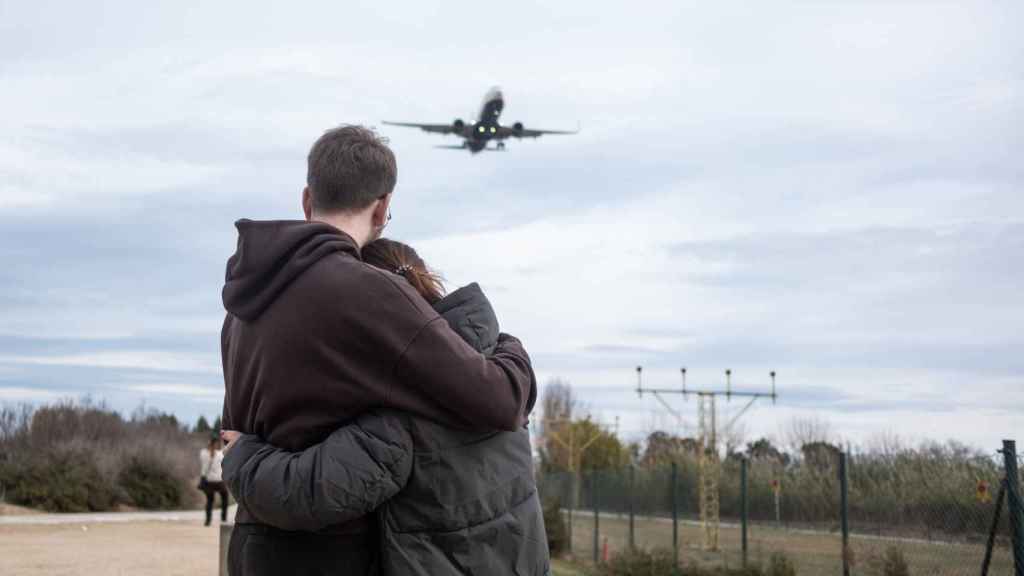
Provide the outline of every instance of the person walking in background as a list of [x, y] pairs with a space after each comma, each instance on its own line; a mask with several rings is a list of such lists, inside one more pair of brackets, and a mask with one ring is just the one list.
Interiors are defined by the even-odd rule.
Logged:
[[205, 526], [210, 526], [212, 521], [212, 513], [215, 494], [219, 494], [221, 501], [221, 522], [227, 522], [228, 496], [228, 491], [222, 479], [222, 465], [224, 454], [219, 436], [215, 435], [210, 440], [207, 447], [200, 451], [200, 479], [199, 488], [206, 495], [205, 520]]

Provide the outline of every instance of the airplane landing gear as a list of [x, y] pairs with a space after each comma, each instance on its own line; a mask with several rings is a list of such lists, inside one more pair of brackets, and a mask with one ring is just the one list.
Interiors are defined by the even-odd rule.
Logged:
[[505, 149], [505, 143], [501, 141], [498, 141], [496, 145], [496, 149], [502, 151]]

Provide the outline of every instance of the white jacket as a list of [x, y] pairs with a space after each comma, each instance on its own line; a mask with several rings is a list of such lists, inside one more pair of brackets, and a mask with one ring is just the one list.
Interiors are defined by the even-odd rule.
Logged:
[[200, 451], [201, 476], [205, 478], [209, 482], [222, 482], [222, 464], [224, 456], [223, 450], [216, 450], [211, 457], [209, 449], [205, 448]]

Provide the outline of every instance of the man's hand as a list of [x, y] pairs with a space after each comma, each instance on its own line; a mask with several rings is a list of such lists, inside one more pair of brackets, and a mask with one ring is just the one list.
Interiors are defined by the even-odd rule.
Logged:
[[226, 453], [232, 447], [237, 439], [242, 436], [242, 433], [232, 430], [224, 430], [220, 432], [221, 439], [225, 442], [224, 451]]

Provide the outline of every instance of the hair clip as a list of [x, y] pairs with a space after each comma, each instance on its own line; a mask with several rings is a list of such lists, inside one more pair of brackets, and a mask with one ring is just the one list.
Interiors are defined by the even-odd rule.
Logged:
[[409, 272], [413, 271], [413, 267], [409, 265], [400, 265], [395, 271], [396, 274], [404, 276]]

